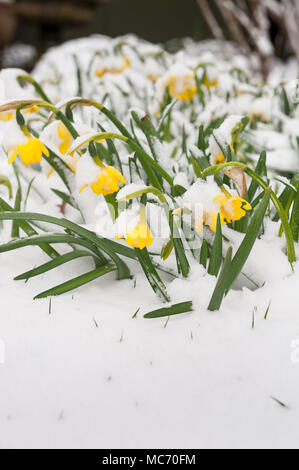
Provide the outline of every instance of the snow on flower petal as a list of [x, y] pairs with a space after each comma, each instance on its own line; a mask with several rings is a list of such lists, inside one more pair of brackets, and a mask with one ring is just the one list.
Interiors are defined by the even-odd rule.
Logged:
[[192, 70], [183, 64], [176, 63], [172, 66], [168, 72], [157, 81], [157, 86], [163, 89], [164, 88], [168, 87], [170, 96], [179, 100], [188, 102], [192, 100], [196, 94], [197, 90], [195, 80], [195, 76]]
[[103, 194], [105, 196], [114, 193], [119, 190], [119, 186], [120, 182], [125, 184], [126, 180], [120, 172], [113, 167], [104, 165], [99, 159], [94, 160], [90, 155], [86, 154], [79, 158], [76, 169], [76, 175], [77, 185], [80, 192], [89, 187], [97, 195]]

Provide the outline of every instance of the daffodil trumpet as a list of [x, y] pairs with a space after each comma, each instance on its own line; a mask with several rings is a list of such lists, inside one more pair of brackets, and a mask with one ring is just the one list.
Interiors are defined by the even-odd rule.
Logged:
[[83, 154], [78, 160], [76, 167], [76, 176], [78, 188], [80, 193], [89, 187], [96, 195], [101, 195], [107, 196], [118, 191], [121, 183], [126, 184], [126, 181], [122, 174], [115, 168], [110, 166], [106, 166], [98, 157], [93, 158], [87, 154]]
[[9, 150], [8, 157], [8, 163], [12, 164], [18, 155], [19, 155], [24, 165], [31, 165], [37, 163], [41, 163], [43, 155], [49, 156], [49, 152], [45, 145], [36, 138], [31, 136], [30, 135], [24, 143], [18, 144], [13, 148]]
[[146, 216], [146, 212], [145, 207], [141, 207], [138, 220], [133, 228], [130, 228], [125, 234], [123, 233], [116, 236], [117, 241], [118, 239], [125, 238], [126, 244], [134, 248], [138, 248], [140, 251], [147, 247], [150, 247], [154, 240], [154, 238], [149, 227], [147, 223]]

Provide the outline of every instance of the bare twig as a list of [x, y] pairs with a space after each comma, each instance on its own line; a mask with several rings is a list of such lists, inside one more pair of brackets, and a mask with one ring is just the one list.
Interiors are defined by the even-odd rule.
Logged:
[[225, 1], [221, 0], [215, 0], [216, 3], [219, 10], [222, 15], [231, 34], [233, 39], [239, 44], [244, 54], [250, 54], [250, 47], [242, 30], [238, 23], [233, 15], [230, 10], [225, 7]]
[[[227, 28], [231, 36], [236, 42], [247, 57], [252, 65], [256, 64], [252, 57], [259, 57], [259, 69], [266, 78], [272, 65], [275, 60], [287, 57], [288, 51], [292, 51], [299, 63], [299, 0], [213, 0], [224, 20]], [[226, 40], [224, 32], [221, 29], [220, 23], [214, 14], [214, 10], [206, 0], [197, 0], [203, 15], [214, 36], [224, 50]], [[273, 39], [273, 37], [273, 24], [275, 24], [275, 34]]]
[[230, 56], [227, 45], [227, 41], [222, 30], [217, 21], [214, 15], [207, 2], [207, 0], [196, 0], [205, 19], [210, 28], [211, 31], [218, 42], [220, 46], [223, 51], [226, 58], [230, 58]]

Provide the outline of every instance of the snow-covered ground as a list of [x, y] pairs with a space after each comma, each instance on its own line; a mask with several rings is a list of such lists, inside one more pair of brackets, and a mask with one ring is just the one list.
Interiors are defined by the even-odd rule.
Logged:
[[[96, 281], [77, 292], [52, 299], [50, 315], [48, 300], [33, 301], [32, 296], [49, 285], [61, 282], [82, 268], [82, 261], [65, 266], [51, 274], [27, 283], [12, 281], [12, 277], [31, 267], [32, 259], [39, 264], [45, 259], [37, 248], [26, 248], [13, 257], [11, 253], [1, 254], [0, 275], [0, 336], [5, 345], [5, 362], [0, 365], [0, 448], [68, 447], [73, 448], [133, 448], [272, 447], [298, 447], [299, 396], [299, 344], [298, 291], [299, 269], [288, 279], [271, 283], [256, 291], [232, 291], [224, 302], [221, 312], [211, 313], [200, 307], [190, 314], [170, 319], [145, 320], [142, 316], [156, 301], [147, 283], [140, 277], [135, 288], [133, 281], [109, 282], [109, 277]], [[198, 284], [198, 295], [204, 305], [210, 295]], [[272, 301], [267, 320], [263, 318], [270, 300]], [[256, 310], [253, 330], [251, 320], [256, 306]], [[131, 317], [141, 307], [136, 319]], [[284, 403], [286, 407], [281, 406], [275, 399]]]

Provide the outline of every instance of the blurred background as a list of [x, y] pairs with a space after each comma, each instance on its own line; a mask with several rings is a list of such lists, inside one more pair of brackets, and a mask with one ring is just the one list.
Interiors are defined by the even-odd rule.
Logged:
[[134, 33], [140, 37], [155, 42], [167, 42], [173, 38], [190, 37], [198, 39], [203, 39], [209, 36], [209, 29], [201, 17], [196, 0], [62, 0], [0, 0], [0, 59], [2, 67], [17, 66], [30, 70], [34, 63], [47, 48], [70, 39], [97, 33], [108, 35], [113, 37], [129, 33]]
[[128, 33], [134, 33], [140, 37], [156, 43], [166, 43], [169, 50], [174, 47], [173, 39], [188, 37], [198, 40], [214, 38], [225, 56], [227, 40], [234, 40], [243, 54], [252, 59], [253, 66], [266, 78], [275, 62], [292, 58], [299, 64], [299, 0], [0, 0], [0, 67], [20, 67], [30, 71], [43, 52], [52, 46], [57, 45], [67, 40], [97, 33], [114, 37]]

